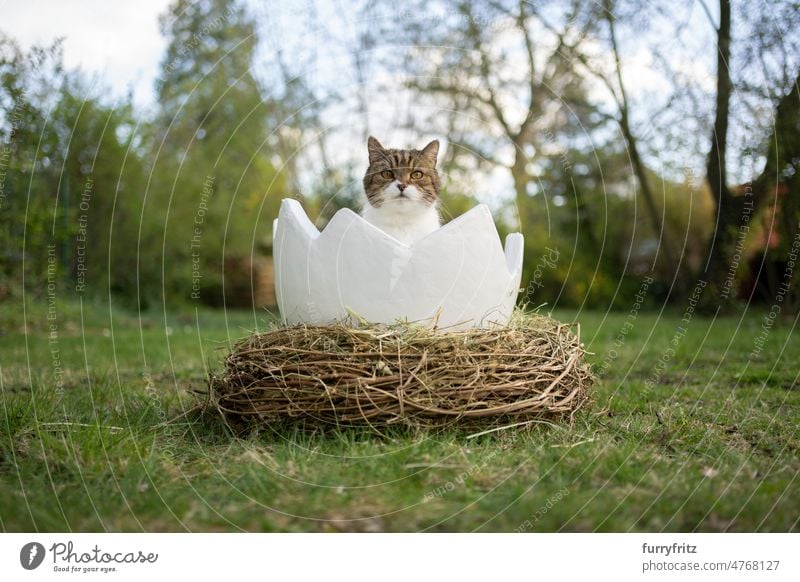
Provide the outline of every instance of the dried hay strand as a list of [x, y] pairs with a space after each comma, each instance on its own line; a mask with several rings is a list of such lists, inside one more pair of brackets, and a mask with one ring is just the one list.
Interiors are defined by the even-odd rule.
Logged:
[[207, 409], [217, 410], [231, 427], [245, 427], [264, 422], [300, 421], [317, 425], [368, 425], [374, 428], [398, 424], [416, 427], [427, 427], [460, 424], [491, 426], [510, 421], [513, 427], [546, 418], [570, 417], [586, 402], [593, 380], [578, 333], [570, 331], [571, 326], [543, 316], [518, 313], [507, 327], [448, 332], [407, 323], [351, 326], [346, 325], [281, 327], [251, 336], [239, 342], [227, 357], [222, 372], [210, 376]]

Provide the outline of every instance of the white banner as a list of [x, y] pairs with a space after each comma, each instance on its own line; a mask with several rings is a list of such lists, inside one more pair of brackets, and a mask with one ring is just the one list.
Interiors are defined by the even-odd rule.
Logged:
[[469, 581], [520, 580], [574, 580], [580, 577], [589, 580], [707, 580], [800, 581], [800, 537], [795, 534], [6, 534], [0, 535], [0, 580], [94, 580], [125, 581], [184, 579], [188, 575], [202, 575], [203, 579], [230, 582], [237, 576], [257, 575], [259, 580], [323, 580], [327, 582], [447, 580]]

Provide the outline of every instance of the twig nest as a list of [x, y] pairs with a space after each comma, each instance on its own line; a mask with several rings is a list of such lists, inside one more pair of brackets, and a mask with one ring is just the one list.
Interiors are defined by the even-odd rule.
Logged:
[[238, 343], [226, 359], [223, 371], [209, 380], [209, 406], [219, 411], [232, 426], [240, 427], [265, 422], [299, 421], [324, 425], [368, 425], [376, 427], [398, 424], [417, 426], [439, 426], [457, 423], [479, 424], [512, 423], [536, 419], [570, 416], [584, 404], [593, 381], [578, 334], [570, 326], [539, 315], [516, 315], [506, 327], [443, 332], [412, 324], [352, 327], [348, 325], [280, 327], [263, 333], [256, 333]]

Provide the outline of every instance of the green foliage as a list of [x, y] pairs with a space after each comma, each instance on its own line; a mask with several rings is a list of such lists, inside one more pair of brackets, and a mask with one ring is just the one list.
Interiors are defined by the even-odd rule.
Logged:
[[116, 222], [113, 242], [127, 248], [136, 232], [132, 231], [134, 202], [139, 194], [144, 172], [138, 153], [129, 148], [135, 125], [130, 104], [109, 105], [103, 102], [79, 74], [63, 71], [59, 44], [22, 53], [13, 41], [3, 37], [0, 41], [1, 98], [6, 113], [3, 120], [3, 196], [0, 211], [0, 247], [3, 251], [0, 273], [0, 284], [19, 291], [23, 279], [29, 291], [37, 294], [54, 293], [53, 285], [69, 280], [76, 292], [101, 295], [108, 292], [110, 279], [115, 282], [111, 287], [115, 292], [128, 273], [128, 265], [110, 260], [112, 233]]
[[[353, 65], [359, 95], [333, 90], [308, 72], [327, 60], [316, 57], [318, 40], [281, 44], [282, 34], [260, 43], [265, 24], [284, 22], [272, 6], [260, 12], [243, 0], [175, 0], [159, 21], [167, 42], [156, 87], [157, 108], [152, 117], [134, 109], [129, 100], [112, 100], [79, 72], [64, 70], [59, 43], [23, 52], [13, 40], [0, 36], [0, 300], [20, 293], [23, 280], [29, 293], [46, 295], [48, 281], [62, 281], [60, 289], [86, 296], [114, 295], [132, 306], [193, 298], [220, 305], [229, 269], [247, 274], [246, 261], [271, 253], [272, 224], [282, 198], [305, 196], [304, 207], [321, 228], [340, 207], [358, 207], [363, 155], [349, 157], [333, 150], [342, 137], [368, 131], [369, 119], [392, 109], [366, 102], [371, 93], [399, 87], [398, 96], [412, 96], [407, 119], [397, 120], [397, 129], [445, 137], [450, 144], [439, 166], [445, 178], [441, 201], [445, 221], [464, 213], [478, 201], [474, 186], [498, 175], [507, 179], [491, 194], [509, 202], [494, 213], [501, 236], [520, 229], [525, 236], [524, 303], [628, 308], [645, 275], [655, 276], [647, 301], [681, 298], [705, 263], [715, 219], [707, 188], [694, 177], [674, 178], [682, 145], [663, 147], [684, 130], [680, 123], [654, 123], [646, 134], [633, 122], [646, 162], [654, 165], [653, 147], [665, 154], [664, 172], [644, 169], [656, 206], [645, 205], [617, 120], [597, 96], [598, 73], [580, 59], [582, 41], [605, 42], [597, 6], [501, 2], [485, 4], [456, 0], [435, 4], [412, 1], [408, 17], [397, 23], [392, 2], [363, 3], [352, 9], [370, 24], [352, 37]], [[735, 277], [772, 298], [790, 260], [800, 223], [798, 171], [798, 92], [780, 97], [773, 137], [758, 144], [767, 161], [760, 191], [779, 195], [757, 211]], [[791, 54], [768, 29], [764, 11], [754, 10], [752, 42], [738, 41], [742, 75], [761, 62], [759, 49], [788, 60]], [[416, 45], [399, 60], [394, 49], [384, 58], [382, 40], [399, 30]], [[614, 6], [622, 29], [646, 17], [635, 4]], [[767, 89], [784, 88], [793, 71], [773, 62]], [[754, 111], [776, 101], [745, 82], [742, 88]], [[800, 276], [793, 276], [784, 314], [798, 311]], [[642, 95], [631, 96], [631, 119], [643, 116]], [[681, 264], [670, 264], [662, 249], [667, 239]], [[669, 119], [681, 117], [685, 106], [670, 100]], [[703, 127], [703, 112], [691, 111], [692, 127]], [[315, 50], [296, 56], [290, 50], [311, 45]], [[740, 141], [732, 119], [729, 143]], [[623, 61], [631, 46], [620, 36]], [[719, 232], [735, 234], [736, 225], [721, 226]], [[294, 22], [314, 25], [315, 14]], [[422, 25], [431, 14], [436, 27]], [[613, 93], [614, 75], [605, 80]], [[797, 10], [783, 15], [791, 22]]]
[[0, 101], [2, 105], [2, 143], [0, 147], [0, 178], [2, 182], [2, 194], [0, 200], [0, 284], [15, 289], [25, 277], [32, 286], [44, 289], [48, 250], [51, 245], [61, 252], [70, 230], [64, 228], [64, 222], [55, 222], [54, 217], [58, 183], [56, 151], [57, 145], [52, 132], [43, 133], [45, 103], [41, 103], [41, 76], [36, 74], [38, 69], [50, 67], [60, 51], [57, 46], [39, 50], [28, 55], [22, 53], [15, 42], [4, 36], [0, 38]]
[[60, 47], [36, 48], [26, 54], [10, 39], [0, 38], [0, 71], [2, 194], [0, 201], [0, 297], [19, 292], [23, 279], [31, 292], [45, 293], [47, 281], [63, 283], [59, 289], [86, 295], [115, 294], [130, 304], [147, 305], [163, 297], [186, 299], [193, 295], [218, 302], [225, 260], [269, 253], [272, 224], [280, 201], [286, 194], [286, 177], [275, 169], [274, 144], [269, 138], [274, 107], [262, 97], [262, 91], [250, 71], [257, 41], [254, 22], [236, 1], [218, 0], [211, 2], [177, 2], [161, 23], [170, 40], [158, 86], [160, 111], [154, 120], [142, 122], [128, 102], [108, 103], [79, 73], [63, 71]]
[[[660, 251], [660, 233], [654, 231], [652, 223], [642, 209], [643, 203], [628, 165], [626, 153], [608, 145], [583, 152], [577, 148], [569, 150], [567, 158], [549, 157], [539, 162], [539, 175], [522, 211], [529, 221], [521, 226], [526, 238], [526, 257], [523, 280], [527, 286], [525, 299], [533, 305], [558, 301], [558, 305], [611, 306], [621, 309], [629, 308], [644, 276], [653, 276], [658, 283], [648, 290], [649, 301], [665, 301], [675, 269]], [[650, 177], [654, 190], [659, 193], [658, 210], [667, 217], [665, 235], [680, 243], [685, 268], [678, 272], [679, 284], [688, 285], [691, 274], [700, 264], [703, 248], [711, 229], [712, 205], [707, 188], [688, 182], [675, 184], [651, 172]]]
[[135, 288], [135, 272], [134, 257], [130, 257], [131, 244], [138, 236], [139, 217], [145, 170], [141, 152], [136, 149], [137, 125], [130, 103], [107, 105], [92, 95], [91, 91], [80, 78], [68, 78], [63, 85], [59, 103], [54, 111], [53, 119], [60, 119], [70, 131], [64, 149], [63, 179], [73, 226], [70, 241], [69, 275], [77, 293], [104, 296], [111, 292], [129, 297], [133, 296]]
[[268, 139], [271, 107], [251, 73], [257, 39], [253, 20], [235, 0], [218, 0], [199, 2], [182, 0], [175, 3], [162, 19], [162, 29], [169, 42], [158, 85], [160, 110], [154, 126], [153, 167], [145, 211], [145, 221], [159, 225], [160, 233], [155, 246], [151, 240], [143, 253], [165, 266], [163, 284], [167, 296], [185, 299], [196, 297], [218, 302], [226, 259], [267, 252], [271, 243], [271, 224], [286, 190], [285, 177], [275, 169]]

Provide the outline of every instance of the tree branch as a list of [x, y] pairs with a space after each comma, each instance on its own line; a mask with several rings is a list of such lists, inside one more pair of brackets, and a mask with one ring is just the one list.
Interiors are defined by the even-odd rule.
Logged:
[[678, 263], [674, 252], [672, 248], [670, 235], [667, 231], [665, 217], [659, 212], [648, 178], [646, 169], [639, 152], [638, 143], [630, 124], [629, 113], [629, 103], [623, 81], [621, 61], [614, 22], [615, 18], [611, 9], [611, 1], [607, 0], [605, 4], [605, 15], [608, 24], [618, 86], [620, 93], [620, 127], [628, 145], [629, 154], [651, 222], [654, 232], [658, 234], [662, 243], [664, 257], [671, 268], [677, 268]]
[[471, 42], [473, 50], [479, 54], [479, 69], [481, 78], [485, 86], [488, 96], [484, 101], [492, 110], [498, 122], [502, 127], [507, 136], [512, 137], [514, 134], [499, 104], [495, 93], [490, 81], [490, 68], [487, 56], [481, 40], [481, 31], [479, 30], [472, 11], [472, 4], [468, 1], [464, 6], [468, 22], [467, 29], [467, 36]]
[[516, 23], [523, 37], [529, 66], [529, 87], [531, 108], [534, 101], [534, 97], [536, 90], [536, 84], [535, 79], [536, 69], [534, 52], [532, 43], [530, 38], [527, 20], [528, 16], [525, 11], [525, 0], [519, 0], [519, 12]]
[[706, 0], [698, 0], [698, 2], [701, 6], [705, 13], [712, 27], [715, 31], [719, 31], [719, 27], [714, 21], [709, 9], [705, 1]]

